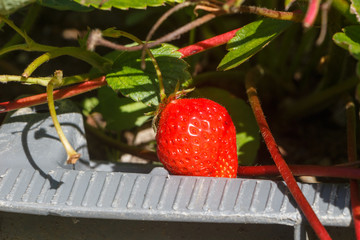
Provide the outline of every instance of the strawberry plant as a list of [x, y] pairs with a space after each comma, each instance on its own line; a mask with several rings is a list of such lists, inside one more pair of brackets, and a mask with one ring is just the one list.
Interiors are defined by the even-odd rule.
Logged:
[[[104, 1], [76, 0], [0, 0], [0, 79], [2, 83], [0, 109], [2, 113], [47, 102], [59, 136], [68, 154], [68, 164], [75, 164], [79, 156], [67, 141], [57, 120], [53, 101], [76, 96], [74, 100], [81, 108], [87, 123], [90, 143], [100, 137], [103, 148], [97, 147], [91, 153], [103, 159], [122, 161], [120, 156], [127, 153], [166, 167], [172, 174], [229, 177], [242, 176], [268, 177], [275, 174], [280, 174], [318, 237], [322, 239], [330, 238], [296, 183], [294, 176], [308, 175], [326, 177], [346, 177], [350, 179], [354, 220], [357, 238], [360, 239], [359, 202], [357, 181], [359, 177], [356, 139], [357, 133], [360, 66], [360, 0], [257, 1], [196, 1], [174, 0], [135, 1], [115, 0]], [[147, 142], [135, 145], [132, 139], [143, 129], [150, 129], [153, 124], [156, 135]], [[259, 130], [264, 141], [260, 140]]]

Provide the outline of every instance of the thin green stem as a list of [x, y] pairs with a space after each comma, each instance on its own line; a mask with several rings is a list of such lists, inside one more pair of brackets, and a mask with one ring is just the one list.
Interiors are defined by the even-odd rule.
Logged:
[[[156, 60], [151, 51], [147, 48], [145, 48], [145, 50], [149, 56], [153, 64], [158, 78], [159, 83], [160, 95], [160, 99], [162, 103], [166, 98], [165, 88], [164, 86], [162, 74], [159, 66]], [[128, 38], [136, 42], [140, 45], [144, 45], [144, 44], [140, 39], [133, 35], [129, 33], [123, 31], [119, 31], [119, 33], [123, 36]]]
[[54, 102], [53, 93], [54, 86], [61, 85], [62, 79], [62, 72], [60, 71], [56, 71], [53, 78], [52, 78], [47, 86], [47, 94], [49, 111], [60, 140], [64, 147], [66, 151], [68, 156], [67, 163], [70, 164], [75, 164], [80, 157], [80, 154], [75, 151], [67, 139], [63, 131], [57, 118]]
[[112, 62], [109, 60], [100, 56], [97, 53], [88, 51], [84, 49], [77, 47], [63, 47], [61, 48], [57, 48], [49, 52], [45, 53], [37, 58], [31, 63], [28, 66], [24, 71], [22, 75], [24, 77], [28, 77], [41, 65], [49, 60], [57, 57], [66, 55], [74, 57], [84, 61], [103, 72], [110, 70]]
[[[176, 5], [163, 14], [152, 27], [146, 37], [141, 56], [142, 62], [142, 68], [144, 68], [145, 56], [145, 50], [147, 47], [147, 45], [150, 40], [155, 32], [166, 19], [170, 16], [177, 11], [193, 4], [195, 4], [191, 2], [187, 1]], [[191, 34], [190, 32], [190, 36], [195, 34]]]
[[48, 46], [32, 42], [31, 45], [27, 44], [20, 44], [7, 47], [0, 50], [0, 56], [7, 53], [14, 51], [20, 51], [18, 50], [27, 51], [34, 51], [45, 52], [54, 50], [57, 47]]
[[0, 81], [1, 83], [14, 82], [19, 82], [25, 84], [35, 84], [43, 86], [47, 86], [48, 84], [52, 78], [51, 77], [33, 78], [34, 77], [29, 78], [25, 78], [21, 76], [15, 75], [0, 75]]
[[293, 12], [279, 11], [253, 6], [243, 6], [243, 5], [238, 8], [235, 12], [246, 13], [250, 13], [275, 19], [284, 20], [290, 21], [301, 22], [303, 18], [303, 14], [297, 12]]
[[26, 43], [6, 47], [0, 50], [0, 55], [14, 51], [18, 50], [47, 52], [36, 59], [27, 67], [23, 74], [24, 77], [29, 77], [32, 73], [37, 68], [42, 64], [53, 58], [65, 55], [71, 56], [77, 58], [86, 62], [103, 72], [110, 70], [112, 62], [109, 60], [100, 56], [97, 53], [88, 51], [84, 49], [77, 47], [56, 47], [39, 44], [35, 42], [29, 37], [19, 28], [10, 20], [0, 15], [0, 20], [4, 21], [8, 25], [16, 31], [19, 35], [25, 39]]
[[[347, 144], [348, 160], [351, 164], [357, 160], [356, 137], [356, 123], [355, 106], [353, 102], [349, 101], [346, 105], [347, 132]], [[359, 188], [359, 182], [356, 180], [350, 180], [351, 201], [352, 211], [353, 218], [356, 236], [356, 239], [360, 239], [360, 211]]]
[[[31, 31], [32, 27], [33, 27], [36, 20], [42, 8], [40, 5], [36, 4], [32, 4], [27, 13], [20, 28], [21, 30], [22, 28], [22, 32], [27, 32]], [[22, 36], [18, 34], [16, 34], [2, 47], [4, 48], [20, 43], [22, 40]]]
[[44, 54], [35, 59], [34, 61], [29, 64], [22, 74], [22, 77], [27, 78], [42, 64], [50, 60], [52, 56], [50, 52], [48, 52]]
[[[189, 35], [189, 44], [187, 45], [191, 45], [194, 44], [195, 40], [195, 32], [196, 34], [195, 28], [194, 28], [190, 30]], [[191, 21], [194, 21], [195, 19], [195, 15], [192, 15], [191, 17]]]
[[[26, 78], [18, 75], [0, 75], [0, 83], [17, 82], [28, 85], [34, 84], [44, 86], [46, 87], [52, 78], [53, 77], [30, 77]], [[101, 75], [100, 73], [92, 73], [90, 74], [84, 74], [71, 76], [63, 78], [62, 85], [63, 86], [71, 85], [72, 84], [79, 83], [102, 76]]]
[[22, 30], [13, 23], [14, 22], [5, 17], [1, 15], [0, 16], [0, 20], [4, 22], [15, 31], [27, 41], [29, 38]]

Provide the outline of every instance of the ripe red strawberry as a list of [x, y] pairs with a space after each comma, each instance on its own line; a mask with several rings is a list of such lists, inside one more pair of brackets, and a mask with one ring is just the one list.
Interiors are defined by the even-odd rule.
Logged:
[[164, 106], [160, 113], [160, 119], [158, 123], [156, 139], [157, 143], [157, 153], [160, 160], [168, 171], [174, 174], [183, 175], [208, 176], [217, 177], [236, 177], [238, 164], [237, 156], [236, 133], [234, 125], [228, 113], [225, 108], [213, 101], [206, 99], [200, 98], [198, 99], [179, 99], [173, 100]]

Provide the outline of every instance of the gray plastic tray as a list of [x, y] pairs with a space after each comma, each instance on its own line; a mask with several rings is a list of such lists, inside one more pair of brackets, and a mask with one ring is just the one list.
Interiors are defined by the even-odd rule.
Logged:
[[[69, 101], [59, 101], [58, 106], [59, 120], [70, 142], [83, 158], [74, 166], [65, 164], [66, 154], [58, 138], [48, 113], [40, 107], [22, 109], [8, 115], [4, 123], [0, 128], [0, 211], [30, 214], [88, 218], [190, 222], [233, 223], [252, 224], [277, 224], [295, 226], [294, 239], [304, 239], [304, 225], [306, 221], [296, 206], [283, 182], [277, 181], [238, 178], [234, 179], [178, 176], [170, 175], [165, 169], [157, 167], [147, 174], [141, 173], [143, 165], [136, 165], [140, 173], [126, 172], [127, 165], [90, 162], [88, 155], [82, 117], [77, 108]], [[351, 225], [350, 199], [349, 188], [347, 184], [298, 184], [324, 225], [346, 227]], [[145, 169], [152, 169], [145, 165]]]

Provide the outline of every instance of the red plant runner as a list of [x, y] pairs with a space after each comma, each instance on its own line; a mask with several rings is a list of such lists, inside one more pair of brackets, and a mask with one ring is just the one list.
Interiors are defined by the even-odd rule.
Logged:
[[179, 49], [178, 52], [182, 53], [182, 57], [180, 58], [185, 58], [192, 55], [199, 53], [208, 49], [222, 45], [226, 43], [235, 36], [236, 32], [241, 28], [239, 28], [228, 32], [199, 42], [189, 46]]
[[321, 239], [331, 239], [331, 238], [325, 228], [320, 221], [299, 187], [289, 167], [286, 162], [282, 157], [279, 151], [278, 147], [265, 118], [257, 93], [256, 89], [253, 82], [253, 74], [255, 73], [250, 71], [247, 77], [245, 82], [248, 98], [257, 122], [261, 133], [269, 151], [273, 160], [275, 163], [281, 175], [293, 197], [296, 202], [302, 211], [309, 223], [314, 230], [317, 236]]
[[[104, 76], [88, 81], [72, 86], [61, 89], [56, 90], [53, 92], [54, 100], [69, 98], [100, 87], [106, 85], [105, 75]], [[14, 110], [25, 107], [33, 106], [41, 104], [47, 102], [47, 93], [42, 93], [44, 94], [40, 94], [28, 97], [21, 98], [13, 101], [9, 101], [0, 103], [0, 112], [6, 112]]]
[[303, 22], [304, 27], [308, 28], [312, 26], [314, 23], [318, 14], [319, 8], [319, 7], [321, 0], [309, 0], [308, 8], [304, 19]]

